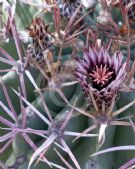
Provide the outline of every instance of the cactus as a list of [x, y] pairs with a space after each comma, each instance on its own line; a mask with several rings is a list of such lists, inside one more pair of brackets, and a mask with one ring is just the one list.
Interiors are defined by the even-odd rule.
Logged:
[[[135, 83], [134, 78], [135, 67], [134, 56], [134, 39], [135, 35], [134, 26], [134, 1], [117, 1], [113, 0], [109, 1], [105, 0], [94, 1], [68, 0], [9, 0], [11, 1], [3, 0], [0, 3], [0, 88], [0, 168], [7, 169], [47, 169], [51, 168], [68, 169], [126, 169], [135, 165], [134, 140], [135, 131], [134, 114], [135, 101], [134, 98]], [[128, 151], [124, 153], [118, 150]]]

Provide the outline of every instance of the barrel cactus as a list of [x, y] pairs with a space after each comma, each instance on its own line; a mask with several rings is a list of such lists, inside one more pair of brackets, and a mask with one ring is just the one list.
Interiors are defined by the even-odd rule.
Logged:
[[[134, 92], [135, 88], [134, 74], [135, 70], [134, 53], [135, 36], [134, 23], [134, 1], [114, 0], [109, 1], [105, 0], [74, 0], [17, 0], [1, 0], [0, 5], [0, 90], [0, 168], [7, 169], [47, 169], [51, 168], [68, 169], [122, 169], [133, 168], [135, 164], [135, 155], [134, 151], [135, 147], [135, 125], [134, 120], [135, 96]], [[121, 154], [120, 149], [126, 152]]]

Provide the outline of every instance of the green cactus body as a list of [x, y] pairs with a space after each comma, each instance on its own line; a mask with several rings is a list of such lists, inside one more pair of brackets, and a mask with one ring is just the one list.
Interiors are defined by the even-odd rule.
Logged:
[[[0, 87], [0, 167], [7, 169], [47, 169], [51, 168], [70, 169], [118, 169], [129, 160], [135, 157], [135, 153], [133, 150], [108, 152], [104, 154], [96, 155], [92, 155], [100, 151], [120, 146], [135, 145], [135, 133], [131, 121], [134, 123], [135, 104], [135, 83], [134, 79], [135, 67], [134, 47], [135, 43], [135, 32], [134, 11], [128, 9], [126, 17], [125, 4], [129, 2], [124, 0], [122, 4], [116, 1], [111, 2], [102, 0], [98, 1], [64, 0], [34, 0], [30, 1], [22, 0], [10, 0], [0, 2]], [[81, 133], [92, 126], [94, 129], [83, 135]], [[133, 9], [134, 0], [131, 1], [129, 9]], [[73, 141], [76, 137], [80, 137], [77, 140]], [[98, 140], [102, 134], [102, 140]], [[101, 126], [106, 127], [103, 131]], [[44, 157], [48, 160], [43, 162]], [[85, 5], [90, 8], [85, 9]]]
[[[119, 126], [116, 130], [114, 138], [114, 142], [115, 146], [134, 145], [135, 143], [134, 132], [132, 128], [132, 127], [123, 126]], [[125, 163], [125, 162], [129, 160], [135, 156], [135, 152], [131, 150], [132, 151], [127, 151], [124, 153], [121, 151], [119, 151], [115, 152], [115, 156], [114, 169], [118, 168], [119, 167]], [[119, 108], [123, 106], [124, 104], [129, 102], [135, 98], [135, 94], [133, 93], [128, 93], [128, 95], [124, 93], [121, 93], [120, 96], [120, 98], [117, 104], [117, 105]], [[123, 113], [123, 116], [129, 116], [134, 114], [134, 112], [135, 106], [132, 106]], [[121, 101], [122, 99], [122, 103]], [[119, 161], [118, 159], [119, 157]]]

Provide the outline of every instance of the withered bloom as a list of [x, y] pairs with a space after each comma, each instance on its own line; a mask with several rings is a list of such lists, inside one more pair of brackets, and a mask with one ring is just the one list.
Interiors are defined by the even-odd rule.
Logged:
[[[57, 5], [60, 10], [60, 13], [62, 17], [66, 20], [70, 20], [70, 19], [73, 15], [77, 8], [80, 6], [81, 2], [80, 0], [55, 0], [55, 1]], [[79, 14], [78, 12], [77, 17], [79, 17], [82, 12], [82, 8], [81, 7]]]
[[118, 92], [125, 78], [126, 74], [126, 63], [122, 64], [122, 53], [116, 53], [112, 56], [109, 55], [108, 51], [104, 48], [103, 47], [97, 50], [94, 48], [89, 47], [89, 49], [85, 51], [83, 56], [83, 60], [77, 58], [76, 65], [77, 63], [76, 73], [76, 77], [84, 91], [85, 91], [86, 95], [92, 99], [90, 93], [93, 93], [93, 96], [97, 104], [98, 108], [101, 108], [104, 102], [105, 108], [107, 108], [111, 105], [112, 99], [115, 94], [117, 95]]
[[29, 55], [30, 59], [32, 63], [32, 64], [37, 63], [42, 67], [44, 67], [46, 62], [44, 57], [44, 53], [46, 50], [50, 50], [48, 51], [53, 52], [54, 48], [53, 42], [53, 38], [51, 34], [49, 33], [48, 29], [49, 25], [45, 25], [45, 24], [42, 18], [34, 18], [32, 21], [32, 22], [29, 28], [28, 29], [30, 38], [31, 36], [32, 38], [32, 42], [28, 47], [27, 51], [27, 55]]

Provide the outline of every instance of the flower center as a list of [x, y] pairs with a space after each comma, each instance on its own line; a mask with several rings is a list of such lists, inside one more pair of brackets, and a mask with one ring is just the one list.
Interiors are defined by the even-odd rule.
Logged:
[[95, 88], [101, 89], [105, 87], [108, 83], [110, 80], [111, 78], [112, 80], [112, 76], [114, 72], [112, 71], [108, 68], [107, 68], [106, 64], [104, 67], [101, 63], [100, 67], [99, 67], [96, 65], [95, 69], [92, 70], [90, 74], [89, 72], [89, 74], [92, 79], [93, 83], [98, 87]]

